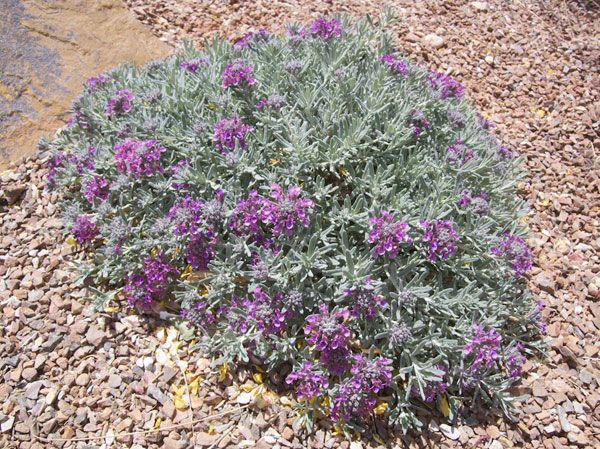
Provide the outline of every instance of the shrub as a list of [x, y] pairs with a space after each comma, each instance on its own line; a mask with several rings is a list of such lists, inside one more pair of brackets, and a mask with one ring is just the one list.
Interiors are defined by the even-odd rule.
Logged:
[[322, 415], [354, 428], [375, 411], [406, 429], [420, 424], [414, 411], [434, 402], [445, 415], [482, 400], [509, 413], [512, 400], [509, 387], [518, 379], [525, 351], [531, 352], [541, 326], [540, 311], [528, 295], [523, 276], [532, 263], [532, 254], [523, 241], [524, 229], [516, 224], [524, 209], [515, 192], [519, 160], [489, 132], [491, 125], [464, 100], [464, 87], [451, 77], [413, 65], [392, 48], [385, 16], [376, 27], [367, 18], [356, 23], [321, 18], [308, 27], [290, 26], [285, 37], [253, 32], [233, 45], [215, 38], [202, 52], [186, 46], [174, 57], [139, 68], [127, 66], [90, 80], [83, 95], [75, 102], [73, 117], [54, 142], [48, 180], [65, 192], [64, 214], [77, 243], [89, 248], [89, 261], [81, 275], [95, 283], [95, 306], [117, 301], [146, 314], [170, 301], [202, 340], [200, 347], [230, 363], [259, 360], [267, 370], [292, 365], [286, 382], [296, 389], [301, 420], [305, 424]]

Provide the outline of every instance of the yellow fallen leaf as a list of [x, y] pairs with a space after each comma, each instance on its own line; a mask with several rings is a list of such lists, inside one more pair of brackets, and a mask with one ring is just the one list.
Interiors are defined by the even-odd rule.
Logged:
[[330, 404], [330, 402], [329, 395], [328, 397], [327, 395], [322, 398], [321, 405], [326, 408], [329, 408]]
[[215, 427], [211, 424], [212, 425], [209, 425], [207, 432], [209, 435], [213, 435], [215, 431]]
[[199, 384], [201, 379], [200, 376], [197, 376], [189, 385], [190, 394], [197, 395], [198, 395], [199, 388]]
[[192, 271], [192, 267], [191, 265], [187, 265], [182, 272], [180, 276], [181, 279], [185, 279], [189, 276]]
[[157, 417], [153, 426], [153, 430], [155, 430], [159, 429], [162, 423], [162, 419], [161, 417]]
[[209, 102], [207, 105], [207, 106], [209, 109], [214, 111], [215, 110], [218, 108], [218, 104], [214, 102]]
[[121, 309], [117, 306], [107, 306], [104, 308], [104, 312], [107, 313], [115, 313], [119, 311]]
[[73, 237], [68, 237], [65, 241], [68, 245], [72, 247], [76, 246], [77, 242], [76, 241]]
[[343, 177], [347, 176], [347, 172], [345, 168], [343, 167], [339, 167], [338, 170], [339, 175]]
[[373, 409], [375, 410], [373, 410], [376, 415], [381, 415], [385, 413], [388, 407], [388, 406], [387, 402], [382, 402]]
[[151, 250], [151, 256], [155, 258], [156, 256], [157, 258], [158, 253], [158, 249], [156, 247]]
[[223, 364], [219, 367], [219, 373], [218, 380], [219, 382], [223, 382], [225, 379], [229, 369], [229, 367], [227, 363]]
[[448, 417], [450, 414], [450, 412], [448, 400], [446, 395], [442, 396], [440, 401], [439, 404], [439, 409], [442, 414], [444, 417]]
[[546, 111], [542, 109], [538, 109], [537, 111], [536, 109], [536, 113], [540, 118], [544, 118], [546, 114]]
[[187, 409], [187, 406], [183, 398], [181, 397], [176, 396], [173, 401], [174, 405], [177, 410], [182, 411]]
[[277, 165], [279, 162], [279, 160], [275, 159], [271, 159], [270, 161], [270, 165], [273, 166]]
[[254, 386], [245, 384], [239, 387], [240, 390], [245, 392], [248, 393], [252, 392], [254, 390]]
[[186, 409], [187, 405], [183, 397], [186, 391], [186, 387], [185, 386], [181, 386], [173, 385], [172, 388], [174, 392], [173, 398], [173, 402], [176, 409], [181, 411]]
[[255, 382], [260, 385], [261, 384], [263, 384], [263, 377], [262, 373], [258, 372], [260, 373], [254, 373], [253, 376], [252, 376]]
[[570, 169], [568, 167], [566, 171], [566, 176], [571, 176], [572, 173]]
[[543, 207], [547, 207], [551, 205], [549, 204], [551, 204], [549, 199], [545, 199], [539, 202], [539, 204]]

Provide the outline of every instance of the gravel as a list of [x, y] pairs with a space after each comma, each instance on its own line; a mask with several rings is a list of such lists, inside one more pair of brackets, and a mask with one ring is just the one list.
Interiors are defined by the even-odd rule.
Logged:
[[[529, 176], [518, 187], [532, 208], [527, 217], [537, 264], [530, 276], [530, 286], [536, 298], [546, 305], [543, 314], [548, 324], [548, 361], [529, 360], [518, 392], [526, 396], [514, 423], [476, 410], [464, 410], [463, 418], [451, 426], [426, 422], [421, 435], [389, 436], [379, 422], [359, 443], [339, 440], [323, 425], [310, 439], [302, 429], [294, 430], [289, 398], [248, 398], [248, 390], [256, 387], [248, 372], [226, 373], [219, 383], [219, 368], [186, 347], [164, 323], [120, 312], [114, 314], [92, 313], [87, 306], [83, 289], [76, 285], [70, 262], [84, 259], [84, 255], [66, 243], [56, 206], [58, 195], [44, 190], [42, 179], [46, 171], [34, 156], [0, 174], [0, 448], [95, 447], [114, 441], [113, 447], [149, 448], [218, 447], [382, 447], [378, 438], [398, 447], [581, 448], [600, 447], [600, 338], [600, 280], [598, 222], [600, 207], [598, 153], [600, 146], [599, 8], [592, 2], [559, 1], [501, 2], [430, 1], [426, 3], [398, 0], [393, 3], [401, 19], [394, 29], [399, 46], [409, 57], [435, 69], [450, 73], [466, 85], [469, 98], [495, 123], [498, 137], [522, 154]], [[198, 43], [215, 32], [232, 39], [262, 27], [281, 33], [283, 21], [295, 20], [305, 23], [321, 14], [342, 11], [357, 15], [379, 12], [379, 3], [373, 0], [334, 2], [265, 1], [200, 3], [192, 0], [127, 0], [129, 7], [163, 40], [174, 44], [186, 38]], [[48, 443], [40, 438], [104, 437], [91, 441]], [[179, 424], [183, 426], [161, 432], [125, 435], [120, 432], [143, 431]], [[200, 419], [227, 410], [231, 412], [195, 424], [193, 434], [187, 424], [191, 418]], [[198, 394], [187, 395], [182, 368], [190, 385], [199, 377]], [[436, 48], [424, 38], [429, 35], [440, 37], [443, 43]], [[177, 399], [175, 393], [178, 387], [184, 393]]]

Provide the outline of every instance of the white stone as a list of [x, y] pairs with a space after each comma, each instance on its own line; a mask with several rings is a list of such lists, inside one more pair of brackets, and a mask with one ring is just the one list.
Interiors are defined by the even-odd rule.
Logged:
[[429, 34], [423, 37], [423, 43], [433, 48], [437, 49], [443, 46], [445, 42], [443, 37], [440, 36], [435, 34]]

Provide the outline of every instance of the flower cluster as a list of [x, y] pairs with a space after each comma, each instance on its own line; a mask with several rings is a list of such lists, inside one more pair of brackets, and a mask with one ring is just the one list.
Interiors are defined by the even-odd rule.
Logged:
[[215, 322], [216, 318], [212, 312], [207, 309], [206, 303], [202, 301], [197, 301], [189, 308], [183, 308], [180, 313], [181, 317], [188, 322], [188, 326], [206, 329], [207, 327]]
[[318, 370], [315, 370], [315, 366], [310, 362], [304, 362], [299, 368], [291, 372], [286, 378], [286, 383], [289, 385], [297, 383], [296, 390], [296, 394], [299, 398], [307, 401], [320, 396], [323, 389], [328, 388], [329, 384], [327, 377], [323, 373]]
[[347, 421], [356, 416], [365, 417], [371, 414], [377, 402], [377, 394], [390, 385], [392, 380], [391, 360], [381, 357], [375, 360], [370, 360], [359, 354], [353, 357], [354, 361], [351, 371], [352, 376], [341, 385], [338, 392], [334, 397], [331, 409], [331, 414], [332, 418], [337, 420], [341, 418]]
[[454, 98], [461, 98], [464, 93], [464, 86], [450, 76], [437, 72], [431, 72], [428, 77], [429, 82], [432, 87], [437, 91], [441, 99]]
[[127, 174], [137, 178], [144, 176], [151, 176], [155, 173], [163, 173], [163, 168], [160, 162], [161, 156], [167, 150], [155, 140], [138, 141], [130, 139], [126, 140], [114, 146], [115, 153], [114, 156], [116, 168], [118, 172]]
[[76, 241], [80, 244], [84, 244], [92, 242], [99, 234], [99, 230], [97, 224], [89, 217], [84, 215], [80, 215], [75, 221], [72, 226], [71, 231], [74, 236]]
[[[434, 402], [437, 398], [447, 392], [448, 380], [448, 372], [447, 368], [443, 365], [437, 365], [436, 368], [443, 372], [441, 381], [430, 382], [426, 385], [424, 389], [422, 398], [425, 402], [430, 403]], [[413, 389], [413, 395], [420, 396], [420, 393], [415, 389]]]
[[96, 90], [110, 81], [110, 79], [107, 75], [103, 74], [98, 75], [93, 77], [90, 77], [85, 83], [87, 88], [92, 92]]
[[285, 104], [285, 98], [278, 94], [274, 94], [266, 98], [262, 98], [256, 105], [256, 109], [270, 108], [276, 110], [281, 109]]
[[418, 110], [412, 112], [409, 121], [413, 128], [413, 132], [416, 137], [419, 137], [423, 132], [427, 131], [431, 127], [430, 123], [422, 112]]
[[256, 328], [265, 336], [274, 334], [279, 335], [287, 328], [287, 323], [292, 315], [291, 311], [284, 310], [284, 295], [279, 292], [275, 294], [271, 297], [265, 293], [261, 287], [256, 287], [253, 292], [251, 298], [245, 298], [240, 302], [247, 315], [247, 321], [255, 324]]
[[368, 278], [363, 285], [357, 287], [344, 289], [344, 296], [350, 300], [351, 307], [350, 312], [354, 318], [363, 317], [366, 319], [370, 319], [376, 316], [378, 311], [379, 310], [387, 307], [387, 302], [382, 296], [375, 293], [370, 278]]
[[464, 190], [461, 194], [458, 201], [458, 205], [463, 208], [468, 208], [474, 212], [475, 214], [482, 215], [486, 214], [489, 210], [489, 203], [488, 196], [486, 192], [480, 192], [473, 196], [472, 192], [468, 190]]
[[167, 263], [163, 254], [159, 253], [154, 257], [150, 256], [145, 259], [142, 273], [128, 276], [125, 281], [123, 292], [130, 307], [145, 310], [151, 309], [163, 296], [169, 287], [173, 277], [177, 276], [178, 272], [176, 268]]
[[522, 342], [518, 342], [506, 352], [505, 357], [505, 361], [507, 369], [509, 373], [510, 378], [516, 379], [520, 376], [522, 368], [526, 361], [525, 357], [522, 353], [524, 346]]
[[260, 28], [262, 29], [257, 30], [259, 31], [246, 33], [243, 37], [239, 39], [234, 43], [234, 47], [240, 49], [247, 48], [250, 42], [255, 40], [258, 41], [265, 41], [272, 35], [264, 29]]
[[242, 59], [236, 59], [231, 63], [226, 65], [222, 74], [222, 83], [224, 88], [235, 87], [245, 87], [252, 86], [256, 83], [256, 79], [252, 75], [254, 69]]
[[195, 73], [199, 68], [202, 65], [208, 64], [208, 62], [209, 62], [207, 58], [197, 58], [190, 60], [181, 62], [179, 65], [180, 69], [188, 71], [192, 73]]
[[477, 374], [483, 366], [486, 369], [491, 369], [500, 356], [502, 342], [502, 338], [494, 328], [489, 328], [486, 333], [480, 325], [473, 324], [472, 328], [473, 332], [473, 336], [471, 340], [463, 349], [463, 356], [473, 356], [468, 369], [469, 374]]
[[373, 251], [373, 257], [384, 256], [387, 252], [390, 259], [395, 259], [400, 251], [402, 243], [411, 243], [412, 239], [407, 232], [409, 228], [408, 224], [399, 221], [395, 221], [390, 211], [382, 210], [379, 217], [372, 217], [369, 221], [371, 228], [368, 237], [368, 242], [376, 245]]
[[106, 105], [105, 112], [110, 116], [114, 116], [123, 114], [127, 113], [131, 111], [134, 95], [130, 90], [126, 89], [118, 90], [113, 97], [109, 99], [108, 103]]
[[347, 309], [341, 309], [335, 312], [329, 312], [327, 305], [321, 303], [319, 306], [319, 313], [306, 317], [305, 333], [307, 342], [315, 347], [321, 354], [321, 361], [328, 369], [332, 374], [339, 375], [343, 374], [349, 367], [348, 355], [349, 353], [348, 342], [350, 335], [350, 331], [345, 322], [350, 315]]
[[491, 251], [494, 255], [504, 259], [511, 267], [514, 271], [515, 278], [521, 278], [526, 272], [530, 270], [533, 265], [533, 253], [524, 240], [515, 234], [506, 233], [497, 246], [492, 247]]
[[459, 166], [463, 166], [469, 161], [475, 158], [475, 154], [474, 151], [466, 147], [460, 139], [456, 139], [454, 143], [448, 146], [446, 152], [446, 162], [452, 165]]
[[104, 177], [100, 176], [94, 176], [83, 183], [83, 196], [87, 199], [89, 203], [94, 204], [96, 200], [105, 201], [107, 200], [109, 193], [109, 183]]
[[381, 57], [380, 60], [389, 70], [396, 74], [402, 75], [403, 76], [407, 76], [409, 71], [408, 66], [405, 62], [399, 59], [393, 54], [386, 54]]
[[422, 220], [420, 225], [424, 231], [422, 241], [428, 243], [428, 258], [430, 262], [434, 263], [438, 261], [447, 259], [453, 255], [456, 251], [456, 243], [461, 239], [454, 228], [454, 224], [448, 220]]
[[342, 36], [342, 29], [341, 22], [337, 19], [333, 18], [328, 20], [324, 16], [313, 21], [310, 26], [309, 30], [312, 35], [320, 38], [325, 41], [327, 41], [333, 38], [338, 38]]
[[243, 123], [239, 117], [235, 116], [234, 117], [221, 119], [215, 126], [213, 136], [216, 148], [223, 154], [229, 151], [234, 150], [237, 146], [242, 149], [247, 149], [246, 135], [255, 129], [251, 126]]
[[272, 200], [265, 203], [262, 209], [261, 217], [262, 221], [272, 226], [272, 231], [275, 236], [283, 235], [292, 236], [298, 224], [306, 228], [310, 223], [308, 215], [314, 206], [313, 200], [300, 196], [302, 192], [299, 186], [289, 186], [286, 194], [280, 184], [273, 184], [271, 187], [271, 195]]

